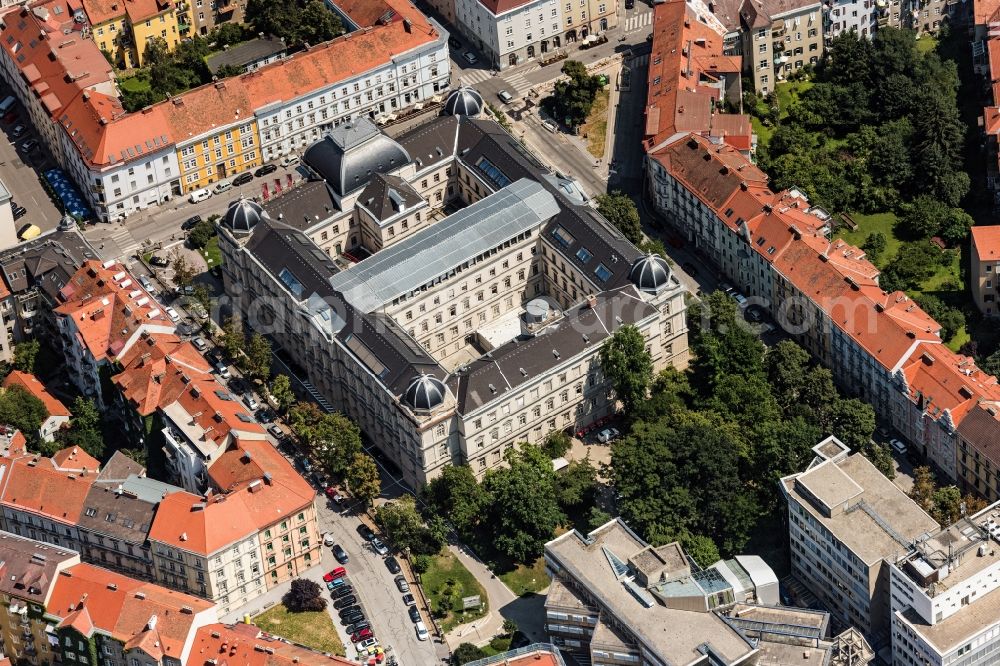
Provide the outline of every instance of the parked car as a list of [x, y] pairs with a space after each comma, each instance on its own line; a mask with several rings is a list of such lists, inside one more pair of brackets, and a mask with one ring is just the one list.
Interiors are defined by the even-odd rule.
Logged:
[[[335, 543], [335, 539], [331, 533], [325, 533], [323, 536], [323, 541], [324, 545], [328, 547], [332, 547]], [[326, 576], [324, 576], [324, 580], [326, 580]], [[330, 579], [332, 581], [332, 575]]]
[[511, 103], [514, 99], [510, 92], [506, 90], [501, 90], [497, 93], [497, 97], [503, 102], [507, 104]]
[[213, 189], [214, 194], [221, 194], [233, 188], [233, 183], [226, 181], [221, 181]]
[[365, 640], [357, 643], [356, 642], [355, 646], [358, 652], [365, 652], [377, 645], [378, 643], [377, 639], [373, 638], [369, 638]]
[[388, 547], [379, 539], [376, 537], [371, 538], [371, 544], [376, 553], [384, 558], [389, 552]]
[[737, 303], [739, 308], [741, 309], [745, 308], [748, 304], [747, 298], [738, 292], [732, 292], [732, 297]]
[[335, 502], [339, 504], [343, 502], [345, 498], [338, 490], [335, 486], [330, 486], [325, 488], [324, 492], [327, 497]]
[[38, 141], [35, 139], [29, 139], [21, 143], [20, 147], [25, 153], [29, 153], [35, 149], [38, 145]]
[[272, 423], [267, 426], [267, 432], [278, 441], [281, 441], [285, 436], [284, 432], [281, 429], [277, 424]]
[[193, 334], [196, 330], [194, 326], [186, 322], [180, 322], [177, 326], [177, 332], [182, 336], [189, 336]]
[[299, 159], [298, 155], [292, 154], [284, 156], [281, 160], [281, 164], [286, 167], [291, 166], [298, 163]]
[[478, 59], [476, 55], [470, 51], [468, 51], [463, 54], [463, 58], [468, 64], [473, 65], [477, 63]]
[[248, 392], [244, 395], [244, 399], [248, 407], [252, 410], [256, 410], [260, 406], [258, 402], [253, 394]]
[[256, 416], [260, 423], [271, 423], [274, 421], [275, 415], [273, 411], [266, 407], [263, 407], [257, 411]]
[[602, 443], [608, 443], [618, 438], [621, 434], [619, 430], [615, 428], [608, 428], [601, 431], [598, 435], [598, 441]]
[[370, 628], [370, 623], [367, 621], [362, 621], [349, 626], [346, 628], [347, 632], [352, 634], [367, 628]]
[[350, 584], [346, 584], [336, 588], [332, 593], [333, 599], [339, 599], [353, 593], [353, 588]]
[[259, 177], [273, 173], [279, 168], [273, 164], [267, 164], [260, 167], [254, 171], [254, 176]]
[[146, 291], [151, 292], [155, 290], [152, 283], [147, 276], [139, 276], [139, 281], [141, 285]]
[[13, 123], [18, 119], [18, 115], [17, 111], [11, 110], [6, 113], [3, 117], [3, 122], [7, 124]]
[[[342, 620], [345, 620], [350, 617], [358, 616], [362, 616], [363, 612], [359, 606], [351, 606], [340, 610], [340, 614], [339, 614]], [[349, 623], [353, 623], [359, 620], [353, 620]]]
[[406, 594], [402, 596], [403, 603], [407, 606], [412, 606], [416, 605], [415, 597], [411, 594]]
[[349, 556], [340, 544], [335, 544], [332, 548], [333, 553], [337, 561], [342, 564], [345, 564], [349, 562]]
[[351, 642], [359, 642], [374, 636], [370, 628], [364, 628], [351, 634]]
[[193, 346], [199, 351], [203, 352], [208, 349], [208, 345], [206, 341], [201, 337], [197, 337], [192, 340]]
[[462, 44], [460, 40], [452, 36], [448, 38], [448, 43], [451, 48], [458, 49], [462, 48]]
[[330, 576], [329, 580], [333, 580], [344, 577], [348, 574], [345, 568], [341, 566], [342, 567], [337, 567], [324, 576], [324, 580], [328, 580], [326, 576]]
[[385, 564], [387, 568], [391, 574], [400, 574], [401, 568], [398, 562], [394, 557], [390, 556], [385, 559]]
[[558, 133], [558, 127], [555, 123], [550, 120], [544, 120], [542, 123], [543, 128], [553, 133]]
[[415, 629], [418, 640], [425, 641], [429, 639], [429, 635], [428, 631], [426, 627], [422, 621], [417, 621], [415, 624]]
[[339, 588], [347, 585], [346, 578], [338, 578], [331, 581], [327, 582], [327, 586], [328, 590], [335, 590]]
[[245, 172], [235, 177], [232, 181], [232, 186], [238, 186], [246, 184], [252, 181], [254, 177], [252, 173], [248, 172]]
[[205, 308], [199, 303], [192, 303], [188, 306], [188, 310], [198, 319], [203, 321], [209, 319], [209, 314]]
[[181, 228], [184, 231], [189, 231], [199, 224], [202, 220], [201, 215], [194, 215], [186, 220], [182, 223]]
[[221, 362], [217, 362], [214, 366], [217, 374], [221, 377], [225, 379], [230, 379], [231, 375], [227, 365]]
[[302, 468], [307, 473], [312, 470], [312, 463], [307, 457], [299, 455], [296, 459], [298, 463]]
[[24, 216], [27, 212], [27, 210], [24, 206], [15, 204], [12, 201], [12, 212], [14, 220], [17, 220]]
[[356, 530], [361, 537], [368, 541], [372, 541], [375, 537], [375, 532], [370, 528], [366, 525], [362, 523], [358, 526], [357, 530]]
[[402, 593], [406, 593], [410, 591], [408, 583], [403, 575], [397, 575], [395, 578], [395, 582], [399, 591]]
[[900, 440], [895, 438], [890, 441], [890, 445], [898, 454], [903, 455], [907, 454], [908, 447]]
[[189, 202], [193, 203], [197, 203], [208, 199], [213, 195], [212, 190], [205, 188], [201, 188], [191, 192], [189, 196]]
[[154, 255], [150, 257], [150, 264], [154, 266], [161, 267], [169, 267], [169, 260], [162, 256], [158, 255]]
[[182, 287], [180, 286], [174, 287], [174, 292], [179, 295], [194, 295], [194, 289], [193, 285], [187, 285]]
[[171, 321], [175, 323], [180, 321], [180, 316], [176, 310], [171, 307], [167, 307], [165, 311], [168, 317]]
[[419, 611], [419, 609], [415, 606], [408, 606], [408, 612], [409, 616], [412, 622], [416, 623], [421, 621], [421, 617]]
[[350, 594], [338, 599], [334, 602], [334, 608], [338, 610], [349, 607], [356, 604], [357, 600], [357, 596]]
[[11, 131], [11, 136], [13, 139], [17, 139], [24, 135], [27, 131], [26, 125], [21, 124], [17, 124]]
[[628, 9], [633, 9], [635, 5], [635, 0], [625, 0], [625, 8]]

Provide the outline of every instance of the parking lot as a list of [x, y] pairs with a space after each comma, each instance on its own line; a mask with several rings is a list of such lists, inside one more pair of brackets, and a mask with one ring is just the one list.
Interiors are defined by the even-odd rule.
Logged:
[[[59, 224], [60, 212], [49, 196], [42, 184], [42, 172], [53, 165], [19, 103], [15, 103], [9, 112], [0, 119], [0, 166], [3, 174], [2, 179], [14, 202], [25, 209], [25, 214], [15, 221], [15, 227], [19, 232], [31, 225], [35, 225], [43, 232], [53, 229]], [[10, 95], [8, 86], [0, 86], [0, 100]], [[30, 151], [21, 148], [27, 141], [37, 144]], [[15, 133], [18, 127], [23, 128]]]

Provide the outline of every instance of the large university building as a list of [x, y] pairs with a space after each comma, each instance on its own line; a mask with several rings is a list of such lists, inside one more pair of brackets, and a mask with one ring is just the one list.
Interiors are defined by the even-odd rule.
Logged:
[[[357, 421], [366, 435], [397, 463], [408, 483], [420, 486], [449, 464], [469, 464], [478, 476], [501, 463], [505, 452], [519, 442], [539, 442], [552, 431], [583, 428], [614, 411], [614, 403], [597, 359], [602, 342], [625, 324], [641, 329], [657, 369], [688, 362], [684, 292], [664, 258], [643, 254], [596, 212], [574, 181], [544, 168], [518, 141], [492, 121], [475, 118], [483, 103], [475, 92], [462, 89], [448, 100], [448, 113], [392, 140], [365, 120], [341, 126], [306, 151], [304, 161], [317, 177], [266, 210], [249, 200], [234, 201], [220, 226], [226, 288], [252, 326], [271, 335], [305, 371], [308, 381], [331, 404]], [[326, 239], [325, 253], [313, 240]]]

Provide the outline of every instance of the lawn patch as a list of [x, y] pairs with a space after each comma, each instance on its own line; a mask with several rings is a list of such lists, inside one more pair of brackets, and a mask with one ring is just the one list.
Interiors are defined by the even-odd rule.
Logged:
[[521, 596], [539, 592], [549, 586], [549, 579], [546, 573], [544, 557], [539, 557], [530, 565], [520, 564], [511, 570], [498, 575], [515, 595]]
[[[431, 563], [426, 572], [420, 575], [420, 580], [433, 612], [444, 633], [458, 625], [483, 617], [488, 610], [488, 599], [485, 591], [475, 578], [450, 550], [444, 549], [440, 554], [431, 558]], [[482, 602], [480, 607], [463, 611], [462, 598], [479, 595]]]
[[218, 243], [218, 236], [214, 235], [200, 252], [205, 259], [210, 269], [216, 266], [221, 266], [223, 261], [220, 249]]
[[797, 101], [802, 94], [814, 86], [813, 82], [808, 80], [791, 82], [790, 81], [777, 84], [775, 92], [777, 96], [780, 113], [780, 118], [786, 117], [791, 104]]
[[605, 150], [608, 116], [608, 110], [610, 91], [605, 88], [598, 92], [586, 121], [580, 128], [580, 133], [587, 138], [588, 146], [588, 152], [595, 157], [599, 158], [603, 157]]
[[136, 75], [119, 79], [119, 85], [124, 91], [131, 92], [143, 92], [152, 90], [148, 72], [142, 71]]
[[253, 618], [253, 623], [264, 631], [317, 650], [345, 657], [345, 650], [339, 639], [331, 617], [327, 611], [292, 613], [281, 603]]
[[852, 212], [850, 216], [858, 225], [857, 230], [852, 231], [844, 225], [840, 226], [835, 235], [856, 246], [860, 247], [865, 241], [868, 235], [874, 233], [882, 233], [886, 239], [886, 248], [877, 264], [880, 268], [884, 267], [896, 254], [902, 241], [897, 237], [895, 230], [898, 219], [894, 213], [889, 212], [866, 215]]

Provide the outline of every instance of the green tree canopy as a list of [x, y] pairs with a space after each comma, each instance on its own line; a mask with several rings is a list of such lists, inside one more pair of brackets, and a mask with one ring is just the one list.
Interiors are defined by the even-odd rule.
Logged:
[[429, 513], [448, 517], [462, 538], [468, 540], [485, 516], [489, 498], [484, 488], [477, 481], [471, 468], [464, 466], [446, 466], [438, 477], [434, 479], [424, 488], [423, 495], [429, 507]]
[[8, 388], [0, 389], [0, 423], [19, 429], [29, 443], [37, 446], [38, 442], [39, 428], [49, 415], [43, 402], [18, 385], [13, 385]]
[[40, 342], [36, 339], [29, 339], [14, 344], [14, 356], [13, 365], [15, 369], [25, 373], [34, 374], [36, 366], [36, 362], [40, 347]]
[[362, 452], [357, 452], [352, 458], [345, 475], [350, 492], [365, 506], [370, 506], [381, 493], [381, 481], [377, 465], [372, 457]]
[[626, 412], [631, 412], [645, 397], [651, 381], [652, 359], [646, 348], [644, 335], [633, 325], [623, 325], [605, 341], [600, 351], [600, 358], [603, 374], [609, 379], [617, 398], [623, 405]]
[[245, 12], [247, 22], [253, 27], [254, 32], [261, 32], [281, 38], [294, 50], [308, 43], [314, 45], [330, 40], [345, 32], [338, 16], [327, 8], [321, 0], [288, 0], [281, 2], [270, 0], [249, 0]]
[[290, 378], [284, 374], [280, 374], [273, 378], [270, 388], [270, 392], [278, 404], [279, 411], [282, 413], [287, 413], [294, 403], [296, 399], [291, 386]]
[[268, 339], [259, 333], [254, 332], [250, 337], [243, 359], [242, 370], [251, 378], [260, 382], [266, 382], [271, 375], [271, 345]]
[[642, 241], [643, 234], [638, 210], [633, 200], [618, 190], [608, 194], [601, 194], [596, 197], [599, 212], [609, 221], [630, 241], [638, 246]]
[[536, 446], [522, 445], [520, 450], [511, 449], [506, 456], [508, 467], [490, 469], [484, 478], [483, 485], [490, 497], [491, 505], [490, 513], [493, 525], [495, 545], [499, 551], [516, 562], [529, 562], [540, 556], [545, 542], [551, 539], [557, 526], [563, 517], [556, 500], [556, 479], [550, 460]]
[[440, 534], [433, 531], [426, 526], [417, 510], [413, 496], [403, 495], [398, 499], [384, 504], [376, 509], [375, 520], [395, 546], [401, 549], [410, 549], [413, 554], [433, 555], [438, 553], [444, 544]]

